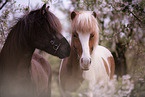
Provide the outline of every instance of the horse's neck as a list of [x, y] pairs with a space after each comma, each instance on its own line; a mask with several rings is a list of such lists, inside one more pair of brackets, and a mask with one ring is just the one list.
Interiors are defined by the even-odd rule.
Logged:
[[77, 56], [77, 52], [75, 52], [74, 47], [73, 49], [73, 45], [71, 48], [70, 57], [69, 56], [68, 60], [70, 64], [67, 64], [67, 67], [69, 71], [71, 68], [71, 72], [73, 69], [74, 71], [79, 70], [80, 70], [79, 59], [78, 54]]
[[64, 90], [69, 91], [74, 91], [79, 88], [80, 84], [81, 83], [83, 79], [82, 74], [82, 70], [80, 69], [79, 60], [79, 59], [76, 52], [75, 51], [73, 47], [73, 46], [72, 44], [71, 49], [70, 56], [68, 58], [64, 59], [62, 64], [61, 67], [60, 75], [61, 85], [63, 86]]
[[[18, 66], [19, 65], [20, 67], [21, 63], [23, 66], [24, 64], [28, 66], [25, 67], [30, 67], [27, 65], [30, 65], [31, 60], [34, 49], [32, 49], [27, 46], [23, 45], [23, 42], [21, 46], [19, 43], [18, 45], [16, 41], [12, 40], [9, 39], [11, 38], [8, 38], [5, 43], [4, 46], [1, 51], [0, 56], [0, 66], [4, 65], [4, 69], [10, 70], [8, 69], [14, 70], [15, 67], [15, 70]], [[11, 42], [12, 41], [14, 42]]]

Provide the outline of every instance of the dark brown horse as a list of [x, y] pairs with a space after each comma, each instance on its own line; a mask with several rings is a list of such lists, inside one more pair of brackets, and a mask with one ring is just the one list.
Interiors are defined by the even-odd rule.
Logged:
[[50, 89], [51, 79], [51, 69], [48, 63], [43, 57], [38, 54], [33, 54], [33, 53], [36, 47], [37, 48], [51, 54], [60, 58], [64, 58], [69, 56], [70, 50], [70, 46], [66, 39], [61, 35], [61, 25], [57, 17], [46, 8], [46, 5], [42, 5], [44, 6], [40, 9], [32, 11], [27, 15], [26, 15], [20, 19], [19, 20], [15, 26], [13, 26], [5, 42], [4, 46], [1, 51], [0, 56], [0, 97], [50, 97], [50, 93], [51, 87]]

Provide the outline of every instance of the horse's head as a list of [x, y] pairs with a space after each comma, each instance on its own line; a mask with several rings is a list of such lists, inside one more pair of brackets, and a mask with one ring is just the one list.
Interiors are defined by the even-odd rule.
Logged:
[[91, 65], [91, 55], [93, 52], [94, 47], [97, 45], [98, 45], [99, 37], [99, 31], [98, 24], [96, 18], [96, 13], [94, 12], [85, 11], [83, 12], [78, 12], [80, 13], [72, 12], [71, 14], [72, 24], [71, 22], [72, 26], [72, 43], [75, 51], [78, 55], [79, 58], [80, 56], [80, 65], [81, 69], [86, 70], [88, 70], [90, 65]]
[[31, 33], [31, 45], [35, 47], [33, 48], [37, 48], [46, 51], [46, 52], [51, 54], [60, 58], [64, 58], [69, 56], [70, 52], [70, 46], [66, 39], [62, 36], [61, 32], [62, 28], [61, 29], [61, 24], [58, 18], [46, 8], [46, 5], [43, 5], [43, 7], [41, 9], [33, 11], [30, 12], [27, 17], [29, 21], [30, 27], [29, 26], [29, 30]]

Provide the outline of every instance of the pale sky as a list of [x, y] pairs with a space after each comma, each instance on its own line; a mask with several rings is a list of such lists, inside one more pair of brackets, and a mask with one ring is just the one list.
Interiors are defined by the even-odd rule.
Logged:
[[[28, 4], [29, 0], [15, 0], [17, 5], [19, 4], [23, 5], [28, 6]], [[36, 6], [36, 4], [42, 5], [40, 4], [44, 3], [40, 0], [30, 0], [30, 5], [35, 6]]]
[[[26, 6], [30, 5], [30, 9], [35, 8], [35, 7], [38, 3], [39, 8], [40, 7], [45, 3], [40, 0], [14, 0], [16, 1], [16, 5], [20, 5], [18, 4], [25, 6]], [[70, 0], [50, 0], [53, 2], [48, 6], [50, 6], [50, 10], [55, 14], [57, 14], [61, 17], [63, 17], [63, 13], [61, 12], [57, 9], [52, 6], [54, 5], [60, 1], [62, 1], [64, 5], [63, 7], [66, 8], [68, 8], [71, 3]]]
[[[63, 3], [63, 7], [67, 9], [67, 7], [68, 9], [70, 4], [71, 4], [70, 0], [50, 0], [53, 1], [49, 6], [51, 7], [49, 8], [51, 12], [55, 14], [59, 19], [60, 20], [62, 25], [63, 25], [63, 29], [62, 33], [66, 38], [69, 34], [70, 33], [65, 31], [67, 31], [68, 28], [69, 30], [69, 23], [66, 16], [65, 15], [65, 14], [58, 9], [53, 6], [54, 5], [60, 1], [64, 2]], [[45, 3], [40, 0], [14, 0], [16, 1], [16, 5], [20, 5], [19, 4], [24, 6], [28, 6], [30, 2], [30, 11], [33, 7], [34, 9], [37, 4], [38, 4], [39, 9], [40, 7]]]
[[[66, 13], [64, 13], [57, 8], [53, 6], [55, 5], [55, 4], [59, 2], [63, 2], [63, 5], [59, 5], [62, 6], [67, 9], [68, 9], [71, 3], [70, 0], [50, 0], [53, 1], [49, 6], [51, 7], [48, 9], [58, 17], [60, 21], [63, 26], [63, 33], [62, 33], [65, 37], [69, 34], [65, 34], [69, 32], [66, 32], [69, 27], [69, 23], [65, 14]], [[39, 9], [40, 8], [41, 8], [44, 3], [45, 2], [43, 2], [40, 0], [15, 0], [16, 2], [16, 4], [14, 5], [18, 6], [19, 4], [24, 7], [28, 6], [29, 4], [30, 8], [30, 11], [35, 9], [32, 9], [36, 7], [37, 4]], [[24, 15], [22, 14], [24, 13], [16, 13], [16, 14], [18, 18]], [[12, 19], [10, 14], [9, 20], [13, 19], [13, 17]], [[0, 13], [1, 15], [1, 11]]]

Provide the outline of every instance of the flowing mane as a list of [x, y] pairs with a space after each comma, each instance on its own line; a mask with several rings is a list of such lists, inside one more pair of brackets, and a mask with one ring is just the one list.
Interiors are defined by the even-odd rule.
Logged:
[[99, 33], [98, 22], [94, 16], [93, 17], [92, 12], [88, 11], [85, 11], [77, 13], [80, 15], [76, 15], [76, 16], [71, 23], [73, 32], [77, 31], [85, 33], [91, 32], [89, 33], [94, 32], [95, 32]]

